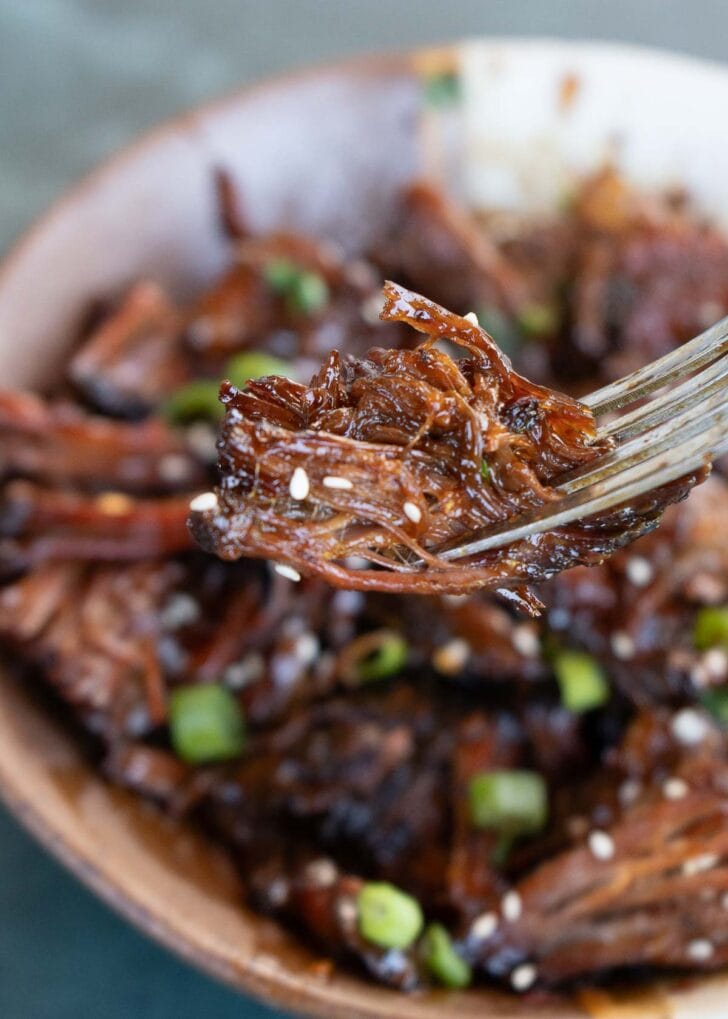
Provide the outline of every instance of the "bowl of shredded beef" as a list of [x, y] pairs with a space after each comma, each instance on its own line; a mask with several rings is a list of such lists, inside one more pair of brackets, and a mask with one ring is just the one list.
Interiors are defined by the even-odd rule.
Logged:
[[[674, 348], [728, 313], [728, 148], [711, 127], [710, 111], [728, 90], [728, 72], [686, 59], [613, 46], [533, 41], [474, 41], [441, 49], [364, 59], [266, 84], [179, 119], [101, 169], [61, 202], [4, 262], [0, 281], [0, 796], [28, 829], [90, 887], [138, 926], [207, 972], [294, 1013], [325, 1017], [555, 1017], [694, 1014], [718, 1019], [728, 988], [728, 480], [721, 463], [640, 504], [453, 571], [442, 568], [431, 550], [553, 497], [550, 480], [596, 456], [594, 425], [579, 396]], [[412, 562], [424, 565], [415, 585], [400, 582]]]

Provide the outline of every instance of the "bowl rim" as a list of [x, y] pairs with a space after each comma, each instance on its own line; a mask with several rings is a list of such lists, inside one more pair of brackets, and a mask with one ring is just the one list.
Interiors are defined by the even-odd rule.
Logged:
[[[123, 167], [164, 141], [239, 102], [332, 73], [350, 73], [366, 75], [416, 73], [417, 61], [430, 54], [445, 54], [465, 45], [480, 44], [504, 50], [554, 46], [577, 53], [591, 52], [612, 55], [629, 54], [651, 60], [665, 60], [689, 68], [712, 68], [728, 75], [727, 63], [662, 47], [610, 39], [598, 40], [539, 35], [472, 35], [436, 44], [370, 51], [296, 67], [223, 92], [217, 96], [176, 113], [136, 135], [70, 184], [14, 238], [0, 255], [0, 290], [29, 249], [89, 190], [112, 177]], [[194, 968], [242, 994], [247, 994], [270, 1006], [317, 1019], [381, 1019], [384, 1014], [380, 1008], [362, 1009], [361, 1003], [349, 1004], [345, 992], [332, 999], [328, 983], [311, 981], [294, 987], [281, 978], [283, 971], [267, 972], [253, 968], [235, 969], [215, 951], [190, 941], [166, 921], [127, 894], [114, 875], [81, 850], [69, 845], [40, 806], [27, 798], [13, 782], [12, 773], [0, 771], [0, 801], [24, 830], [98, 898], [142, 934], [150, 938]], [[537, 1011], [539, 1019], [550, 1019], [543, 1011]]]

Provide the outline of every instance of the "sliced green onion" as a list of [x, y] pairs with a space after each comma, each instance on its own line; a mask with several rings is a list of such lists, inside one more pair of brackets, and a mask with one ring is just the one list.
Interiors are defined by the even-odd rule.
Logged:
[[482, 479], [486, 481], [490, 480], [491, 474], [491, 470], [487, 461], [484, 457], [481, 461], [481, 469], [480, 471]]
[[418, 937], [424, 924], [423, 914], [419, 903], [411, 896], [391, 884], [384, 882], [369, 882], [364, 885], [357, 896], [358, 926], [359, 932], [365, 940], [384, 948], [404, 949], [410, 946]]
[[282, 376], [290, 376], [291, 368], [288, 363], [263, 351], [252, 350], [242, 352], [232, 357], [227, 363], [225, 373], [227, 378], [238, 388], [244, 388], [250, 380], [273, 375]]
[[468, 987], [472, 978], [471, 966], [456, 952], [448, 932], [442, 924], [433, 923], [428, 926], [423, 937], [422, 946], [422, 958], [430, 973], [444, 986], [455, 989]]
[[239, 704], [232, 693], [223, 686], [215, 684], [200, 684], [181, 687], [174, 690], [169, 698], [169, 725], [172, 744], [179, 757], [191, 763], [201, 763], [238, 757], [244, 749], [246, 740], [244, 720]]
[[494, 830], [514, 837], [537, 832], [545, 826], [548, 816], [548, 795], [546, 785], [542, 776], [535, 772], [526, 770], [501, 770], [480, 773], [474, 776], [469, 783], [468, 794], [470, 813], [473, 824], [478, 828]]
[[721, 725], [728, 726], [728, 687], [722, 687], [705, 691], [701, 695], [700, 699], [703, 706]]
[[287, 259], [282, 258], [271, 261], [266, 267], [264, 274], [266, 281], [273, 291], [284, 298], [288, 307], [291, 312], [308, 315], [316, 314], [326, 306], [330, 297], [328, 285], [322, 275], [314, 271], [304, 269]]
[[162, 406], [161, 411], [164, 417], [172, 424], [179, 424], [198, 419], [209, 419], [213, 420], [222, 417], [225, 409], [219, 400], [219, 382], [212, 380], [198, 379], [179, 388], [169, 396]]
[[558, 330], [560, 323], [560, 316], [555, 306], [547, 303], [533, 303], [522, 307], [518, 314], [518, 322], [523, 332], [529, 336], [550, 335]]
[[461, 97], [461, 89], [460, 80], [457, 74], [453, 72], [444, 72], [437, 74], [433, 74], [425, 79], [424, 92], [426, 102], [432, 106], [445, 106], [453, 104], [459, 101]]
[[582, 713], [600, 707], [608, 701], [610, 692], [606, 676], [599, 663], [589, 654], [577, 651], [563, 650], [554, 654], [553, 667], [560, 689], [562, 705], [568, 710], [574, 713]]
[[699, 609], [694, 623], [693, 638], [695, 647], [699, 650], [706, 650], [712, 647], [723, 646], [728, 647], [728, 606], [712, 606]]
[[389, 678], [399, 673], [405, 666], [408, 656], [408, 644], [402, 635], [393, 630], [381, 629], [362, 635], [351, 648], [352, 652], [356, 652], [351, 669], [351, 679], [364, 683]]

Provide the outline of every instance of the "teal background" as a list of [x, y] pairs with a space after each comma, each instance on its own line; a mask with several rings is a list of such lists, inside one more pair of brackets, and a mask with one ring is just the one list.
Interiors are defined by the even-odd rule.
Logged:
[[[265, 74], [349, 53], [450, 40], [469, 34], [557, 35], [586, 38], [618, 39], [664, 46], [718, 59], [725, 59], [728, 17], [725, 0], [467, 0], [119, 0], [0, 0], [0, 251], [70, 182], [139, 132], [176, 111]], [[98, 902], [29, 839], [6, 814], [0, 811], [0, 1019], [228, 1019], [270, 1019], [277, 1014], [212, 983], [137, 934]]]

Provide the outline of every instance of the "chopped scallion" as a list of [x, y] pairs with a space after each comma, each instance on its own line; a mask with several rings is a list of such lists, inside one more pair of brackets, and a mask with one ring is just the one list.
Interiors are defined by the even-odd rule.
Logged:
[[475, 774], [469, 784], [468, 795], [471, 818], [475, 827], [492, 830], [514, 837], [537, 832], [543, 828], [548, 818], [548, 795], [546, 785], [542, 776], [535, 772], [526, 770], [500, 770]]
[[169, 700], [169, 725], [172, 744], [178, 756], [192, 764], [233, 758], [242, 753], [245, 745], [245, 728], [243, 716], [237, 700], [229, 690], [218, 684], [201, 684], [179, 687], [173, 691]]
[[428, 926], [422, 939], [422, 957], [425, 965], [438, 982], [447, 987], [455, 989], [468, 987], [472, 978], [471, 966], [456, 952], [449, 934], [445, 927], [440, 924], [434, 923]]
[[518, 314], [518, 322], [523, 332], [530, 337], [534, 337], [553, 334], [558, 328], [560, 323], [558, 311], [553, 305], [546, 303], [532, 303], [521, 308]]
[[707, 606], [700, 609], [696, 615], [693, 633], [694, 646], [699, 650], [707, 650], [713, 647], [723, 646], [728, 648], [728, 605], [722, 606]]
[[418, 937], [424, 924], [423, 914], [420, 905], [414, 898], [393, 885], [385, 882], [367, 882], [361, 889], [357, 897], [358, 927], [360, 934], [365, 940], [384, 948], [403, 949], [408, 948]]
[[267, 283], [274, 292], [285, 299], [288, 309], [293, 313], [312, 315], [321, 311], [329, 301], [329, 289], [326, 281], [321, 274], [311, 270], [303, 269], [286, 258], [272, 260], [266, 267], [264, 275]]
[[223, 416], [224, 408], [219, 399], [219, 383], [213, 380], [203, 379], [197, 379], [179, 388], [168, 397], [161, 409], [163, 415], [171, 424], [180, 424], [194, 420], [204, 419], [213, 420]]
[[491, 475], [491, 471], [487, 461], [484, 457], [481, 461], [481, 466], [480, 473], [483, 480], [488, 481]]
[[238, 388], [244, 388], [250, 380], [272, 375], [288, 376], [291, 370], [290, 364], [263, 351], [251, 350], [242, 352], [232, 357], [227, 363], [225, 373], [227, 378]]
[[575, 713], [581, 713], [595, 709], [605, 704], [609, 698], [609, 686], [604, 672], [600, 665], [591, 655], [580, 651], [560, 650], [553, 657], [553, 668], [560, 689], [562, 704], [568, 710]]
[[704, 691], [700, 699], [703, 706], [721, 725], [728, 726], [728, 687], [722, 687]]
[[385, 630], [379, 630], [366, 635], [364, 639], [371, 638], [366, 644], [362, 642], [362, 649], [367, 648], [367, 654], [356, 662], [356, 678], [362, 682], [376, 681], [394, 676], [402, 670], [406, 663], [408, 655], [408, 643], [397, 631]]

